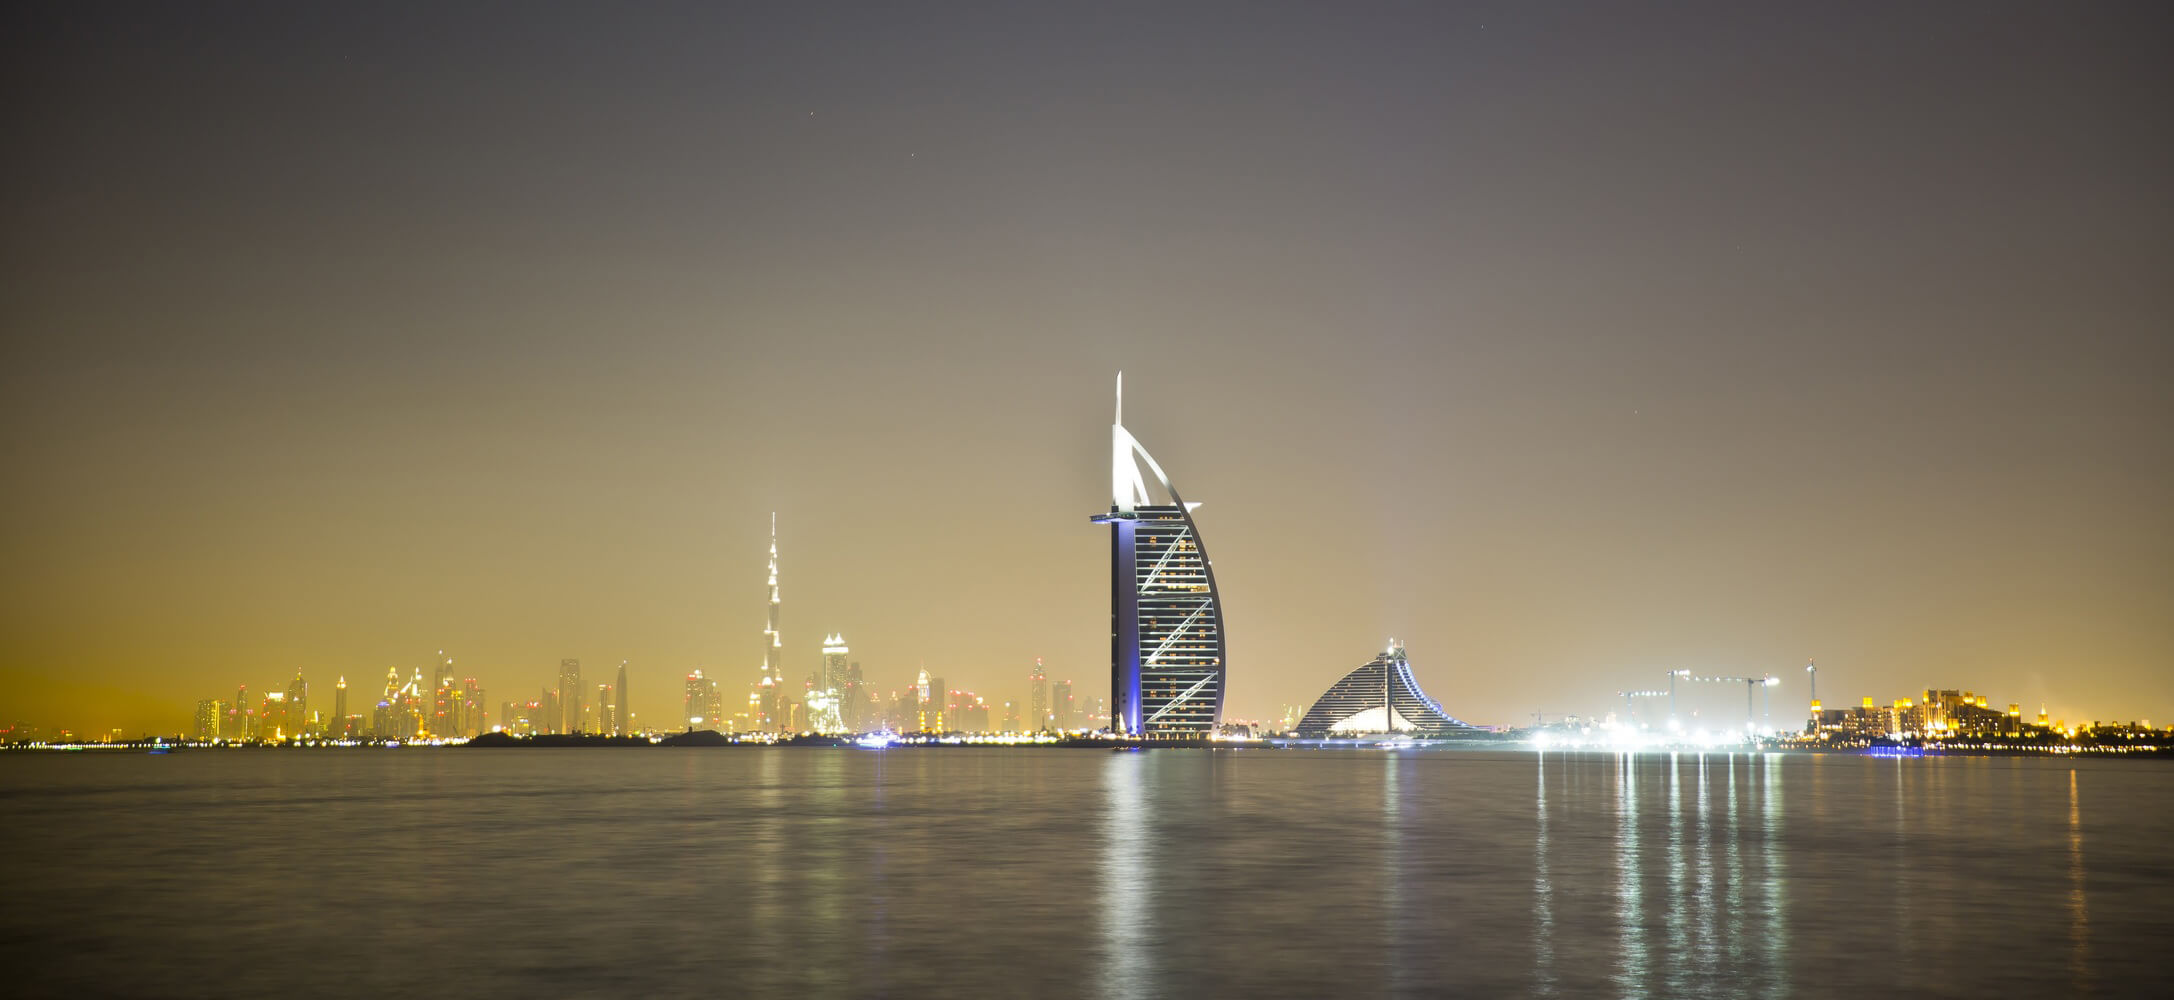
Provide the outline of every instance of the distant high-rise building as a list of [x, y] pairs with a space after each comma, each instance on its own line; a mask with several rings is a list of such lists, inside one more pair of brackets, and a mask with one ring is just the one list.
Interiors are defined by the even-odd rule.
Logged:
[[1042, 659], [1037, 657], [1029, 678], [1028, 719], [1028, 731], [1043, 731], [1051, 728], [1052, 722], [1049, 712], [1049, 686]]
[[950, 715], [952, 730], [969, 733], [984, 733], [990, 731], [988, 708], [984, 700], [971, 691], [955, 692], [956, 699]]
[[848, 663], [840, 688], [841, 715], [849, 731], [860, 732], [873, 728], [869, 723], [869, 700], [860, 663], [853, 661]]
[[768, 599], [763, 666], [757, 685], [757, 727], [760, 731], [775, 732], [784, 730], [788, 723], [785, 703], [789, 698], [782, 669], [782, 639], [779, 629], [780, 599], [776, 514], [771, 512], [771, 533], [767, 570]]
[[713, 721], [707, 718], [708, 684], [701, 670], [697, 669], [686, 676], [683, 700], [683, 718], [689, 730], [703, 727]]
[[815, 732], [834, 735], [848, 731], [841, 688], [846, 680], [848, 648], [841, 634], [834, 633], [825, 637], [822, 648], [822, 667], [812, 680], [806, 701], [808, 726]]
[[431, 735], [440, 738], [461, 735], [457, 707], [455, 703], [455, 678], [452, 660], [444, 656], [444, 650], [438, 650], [438, 661], [434, 665], [429, 692], [430, 715], [427, 726]]
[[298, 738], [309, 734], [310, 719], [308, 712], [308, 685], [299, 671], [285, 693], [285, 735], [290, 738]]
[[249, 734], [246, 685], [239, 685], [235, 699], [228, 708], [224, 736], [228, 741], [244, 741], [249, 738]]
[[336, 684], [335, 695], [335, 711], [332, 726], [335, 733], [343, 737], [349, 736], [347, 722], [349, 714], [348, 709], [347, 686], [344, 675], [340, 675]]
[[396, 718], [397, 731], [393, 736], [403, 740], [420, 738], [426, 734], [431, 721], [432, 707], [432, 695], [420, 667], [416, 665], [409, 680], [404, 683], [398, 679], [397, 668], [390, 668], [388, 674], [388, 686], [392, 691], [390, 698]]
[[922, 705], [923, 729], [928, 732], [949, 732], [956, 729], [955, 720], [948, 715], [950, 696], [941, 677], [927, 676], [925, 670], [927, 695]]
[[688, 729], [706, 728], [724, 732], [731, 728], [724, 715], [719, 685], [715, 680], [706, 677], [699, 669], [688, 675], [684, 700]]
[[198, 702], [194, 720], [194, 735], [196, 740], [206, 742], [214, 741], [219, 738], [223, 721], [223, 705], [218, 699], [203, 699]]
[[289, 737], [285, 692], [274, 691], [266, 693], [262, 701], [258, 716], [258, 739], [265, 741], [280, 741]]
[[[1223, 620], [1212, 567], [1191, 513], [1197, 505], [1184, 502], [1161, 467], [1122, 424], [1122, 377], [1120, 373], [1113, 429], [1112, 505], [1092, 520], [1112, 526], [1112, 730], [1122, 736], [1152, 738], [1206, 738], [1214, 733], [1222, 715], [1226, 672]], [[1144, 460], [1169, 502], [1152, 503], [1139, 464]]]
[[833, 633], [825, 637], [822, 650], [823, 657], [819, 688], [835, 690], [842, 686], [847, 670], [849, 649], [840, 633]]
[[559, 673], [560, 732], [578, 732], [582, 725], [582, 709], [584, 701], [581, 683], [580, 662], [578, 658], [566, 658], [561, 661]]
[[404, 739], [409, 735], [403, 731], [400, 696], [401, 684], [396, 667], [388, 667], [384, 689], [373, 716], [373, 736], [377, 741]]
[[468, 677], [463, 682], [465, 715], [461, 722], [463, 735], [472, 738], [488, 730], [487, 705], [484, 695], [484, 691], [475, 677]]
[[1050, 710], [1053, 729], [1060, 731], [1069, 731], [1076, 728], [1073, 713], [1072, 681], [1064, 680], [1051, 683], [1051, 703]]
[[613, 716], [614, 724], [613, 735], [631, 735], [633, 731], [628, 713], [627, 692], [627, 661], [623, 660], [618, 670], [615, 692], [616, 699]]
[[597, 697], [595, 703], [597, 710], [593, 732], [609, 735], [616, 735], [618, 728], [617, 722], [613, 715], [612, 687], [608, 684], [599, 684], [596, 691]]

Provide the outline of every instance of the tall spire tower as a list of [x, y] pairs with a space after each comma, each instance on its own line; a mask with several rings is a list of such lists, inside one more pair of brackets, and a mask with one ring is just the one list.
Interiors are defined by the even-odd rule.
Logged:
[[780, 593], [778, 579], [778, 556], [775, 511], [771, 516], [771, 525], [768, 570], [769, 597], [767, 626], [765, 634], [767, 640], [764, 661], [764, 674], [774, 679], [779, 676], [780, 666], [777, 661], [782, 647], [779, 624]]
[[772, 512], [768, 570], [769, 601], [762, 677], [758, 684], [757, 699], [759, 710], [764, 718], [755, 721], [760, 729], [777, 732], [783, 726], [781, 696], [784, 689], [781, 663], [782, 643], [779, 628], [780, 593], [778, 578], [778, 556], [775, 512]]

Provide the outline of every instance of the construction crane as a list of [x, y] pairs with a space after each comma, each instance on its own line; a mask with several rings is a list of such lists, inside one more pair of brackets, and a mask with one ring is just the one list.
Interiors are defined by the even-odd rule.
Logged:
[[1727, 676], [1693, 676], [1684, 671], [1688, 679], [1695, 682], [1741, 682], [1747, 684], [1747, 729], [1757, 729], [1757, 718], [1754, 714], [1753, 701], [1753, 693], [1755, 689], [1764, 688], [1767, 692], [1767, 717], [1771, 718], [1771, 689], [1779, 683], [1779, 679], [1771, 675], [1759, 677]]

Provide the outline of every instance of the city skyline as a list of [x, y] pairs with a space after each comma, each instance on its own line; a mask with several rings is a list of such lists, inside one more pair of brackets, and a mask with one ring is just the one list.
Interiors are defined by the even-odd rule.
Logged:
[[[782, 638], [781, 616], [782, 602], [779, 579], [778, 516], [774, 510], [769, 515], [767, 578], [764, 583], [768, 611], [761, 632], [764, 641], [761, 662], [753, 668], [747, 711], [735, 713], [736, 700], [722, 690], [735, 684], [735, 674], [729, 667], [697, 668], [686, 677], [690, 684], [705, 675], [713, 702], [723, 706], [722, 714], [697, 721], [683, 718], [685, 711], [661, 711], [647, 718], [669, 721], [640, 723], [642, 731], [670, 732], [684, 723], [700, 728], [715, 728], [728, 732], [769, 732], [780, 733], [833, 731], [827, 726], [811, 724], [803, 713], [807, 705], [802, 696], [814, 692], [785, 687], [797, 675], [792, 662], [803, 658], [793, 656]], [[518, 720], [503, 718], [504, 712], [491, 713], [488, 705], [481, 706], [492, 722], [476, 731], [487, 731], [519, 721], [521, 732], [608, 732], [613, 724], [608, 712], [592, 715], [585, 711], [586, 699], [597, 698], [597, 706], [605, 706], [604, 698], [624, 699], [627, 661], [619, 662], [619, 686], [601, 685], [596, 693], [587, 692], [580, 680], [580, 657], [562, 657], [557, 664], [557, 685], [545, 684], [537, 701], [527, 702], [517, 699], [505, 704], [530, 707]], [[1171, 504], [1165, 508], [1147, 506], [1143, 510], [1170, 512], [1184, 528], [1171, 537], [1179, 542], [1194, 535], [1190, 512], [1201, 504], [1184, 502], [1173, 489], [1163, 471], [1123, 426], [1123, 375], [1117, 374], [1117, 416], [1113, 425], [1113, 500], [1110, 515], [1091, 518], [1098, 523], [1114, 523], [1129, 503], [1137, 505], [1150, 503], [1138, 463], [1147, 462]], [[994, 669], [939, 670], [936, 692], [923, 692], [923, 712], [933, 712], [935, 718], [946, 719], [948, 728], [956, 728], [958, 704], [945, 696], [975, 696], [975, 684], [944, 689], [942, 674], [988, 676]], [[1579, 691], [1552, 698], [1535, 694], [1532, 703], [1577, 704], [1585, 707], [1553, 711], [1559, 717], [1605, 718], [1613, 709], [1615, 700], [1598, 691]], [[299, 731], [301, 714], [294, 691], [299, 687], [306, 695], [305, 669], [298, 671], [291, 687], [284, 693], [274, 688], [265, 689], [263, 705], [268, 709], [282, 704], [280, 721], [291, 721], [285, 734], [291, 737]], [[458, 680], [452, 669], [452, 661], [441, 648], [432, 658], [434, 678], [426, 685], [419, 665], [409, 686], [418, 692], [437, 692], [439, 717], [445, 714], [443, 700], [448, 679]], [[27, 720], [33, 727], [68, 730], [90, 734], [133, 732], [149, 735], [186, 731], [187, 726], [147, 727], [132, 730], [127, 726], [71, 726], [39, 720]], [[1043, 657], [1036, 656], [1023, 682], [1028, 695], [1016, 700], [997, 695], [992, 706], [983, 695], [976, 703], [985, 718], [990, 710], [1032, 703], [1032, 692], [1044, 670]], [[828, 675], [834, 655], [844, 653], [842, 636], [833, 629], [823, 634], [808, 683], [812, 685], [816, 677]], [[2076, 712], [2077, 720], [2128, 721], [2153, 715], [2123, 704], [2093, 715], [2089, 710]], [[1067, 720], [1054, 728], [1097, 728], [1084, 703], [1075, 706]], [[870, 685], [870, 693], [877, 702], [911, 695], [916, 686], [910, 682], [901, 687], [886, 689], [879, 684]], [[1211, 598], [1208, 606], [1215, 611], [1215, 621], [1203, 634], [1213, 639], [1213, 652], [1220, 653], [1223, 647], [1221, 610]], [[1124, 674], [1114, 664], [1125, 653], [1119, 635], [1112, 633], [1112, 687], [1116, 687]], [[398, 664], [388, 668], [387, 697], [398, 705], [394, 690], [402, 687]], [[1670, 679], [1670, 702], [1677, 701], [1673, 679], [1703, 673], [1689, 669], [1672, 669], [1666, 672]], [[1210, 698], [1219, 705], [1227, 684], [1220, 669], [1214, 672], [1216, 683]], [[248, 716], [253, 710], [246, 702], [223, 702], [226, 713]], [[1242, 719], [1272, 725], [1275, 714], [1265, 708]], [[1520, 719], [1492, 719], [1481, 723], [1504, 729], [1522, 724]], [[1009, 692], [1010, 682], [1019, 678], [1004, 678], [985, 685], [990, 691]], [[1816, 704], [1816, 679], [1808, 675], [1804, 701]], [[1199, 572], [1212, 592], [1212, 575], [1204, 558], [1199, 560]], [[1289, 707], [1296, 705], [1285, 696], [1290, 692], [1280, 692], [1265, 701]], [[917, 661], [916, 669], [924, 687], [930, 676], [925, 659]], [[200, 719], [209, 700], [198, 700], [189, 716]], [[548, 724], [540, 724], [526, 716], [542, 711], [550, 717]], [[1112, 574], [1124, 573], [1126, 563], [1113, 557]], [[235, 732], [235, 721], [230, 719], [219, 727], [222, 733]], [[1211, 724], [1238, 717], [1217, 712], [1211, 718]], [[1112, 622], [1121, 617], [1124, 608], [1112, 605]], [[345, 700], [345, 673], [340, 674], [340, 699]], [[1772, 674], [1769, 683], [1780, 684], [1786, 672]], [[1743, 679], [1697, 676], [1696, 680], [1739, 680]], [[1623, 717], [1634, 720], [1638, 715], [1634, 705]], [[349, 717], [368, 721], [370, 713], [360, 712]], [[1549, 711], [1530, 712], [1535, 720], [1543, 719]], [[1060, 682], [1069, 695], [1073, 682], [1069, 679]], [[277, 723], [266, 723], [265, 733], [280, 728]], [[2055, 703], [2069, 705], [2058, 694], [2050, 696]], [[1122, 541], [1113, 539], [1113, 552], [1121, 551]], [[255, 720], [247, 722], [247, 732], [256, 733]], [[476, 678], [466, 678], [472, 697]], [[427, 694], [421, 696], [426, 714], [430, 703]], [[1401, 656], [1401, 645], [1392, 640], [1393, 650]], [[1617, 691], [1614, 695], [1658, 693]], [[644, 719], [639, 709], [633, 710], [634, 719]], [[1097, 676], [1093, 669], [1085, 672], [1090, 678]], [[1105, 715], [1102, 724], [1115, 724]], [[1688, 691], [1683, 696], [1687, 701], [1694, 696]], [[856, 659], [852, 666], [858, 671], [860, 664]], [[337, 728], [337, 719], [326, 721]], [[245, 693], [249, 686], [245, 683], [240, 686]], [[1866, 696], [1869, 705], [1875, 696]], [[1132, 659], [1139, 660], [1138, 649]], [[2050, 714], [2041, 707], [2041, 715]]]
[[1880, 695], [1964, 684], [2071, 719], [2174, 716], [2174, 464], [2170, 466], [2174, 97], [2161, 81], [2162, 9], [2017, 3], [1755, 9], [1717, 2], [1670, 9], [1293, 8], [604, 11], [540, 4], [514, 19], [477, 9], [30, 7], [6, 35], [14, 135], [0, 245], [9, 574], [0, 591], [0, 718], [91, 729], [176, 730], [200, 699], [348, 678], [356, 703], [446, 648], [496, 701], [553, 686], [562, 658], [587, 663], [581, 701], [628, 660], [634, 715], [659, 720], [698, 667], [740, 694], [759, 660], [762, 520], [776, 510], [790, 566], [783, 675], [813, 674], [824, 634], [843, 633], [876, 689], [928, 673], [1009, 702], [1037, 657], [1084, 700], [1107, 692], [1107, 539], [1079, 516], [1100, 504], [1110, 373], [1136, 388], [1135, 430], [1209, 507], [1229, 644], [1226, 718], [1265, 718], [1314, 696], [1394, 634], [1407, 642], [1432, 696], [1474, 723], [1600, 710], [1667, 672], [1783, 676], [1816, 658], [1823, 690]]
[[[763, 662], [753, 669], [754, 680], [748, 686], [752, 695], [747, 712], [735, 714], [732, 707], [739, 703], [728, 697], [720, 697], [723, 687], [733, 684], [731, 675], [715, 671], [706, 674], [709, 695], [724, 707], [722, 717], [702, 719], [699, 723], [685, 718], [686, 711], [666, 709], [646, 718], [637, 710], [632, 714], [639, 731], [666, 733], [682, 728], [682, 723], [695, 728], [715, 728], [727, 732], [760, 733], [824, 732], [825, 727], [803, 724], [788, 726], [779, 721], [752, 716], [765, 687], [763, 679], [790, 677], [792, 659], [782, 641], [780, 587], [778, 581], [777, 514], [770, 513], [769, 575], [765, 582], [769, 610], [762, 633], [765, 640]], [[527, 702], [516, 700], [505, 704], [529, 706], [530, 711], [521, 713], [521, 732], [587, 732], [616, 735], [619, 731], [614, 711], [627, 711], [628, 663], [624, 659], [618, 664], [617, 684], [598, 685], [594, 703], [585, 713], [582, 699], [587, 693], [580, 681], [580, 657], [562, 657], [556, 665], [558, 686], [545, 685], [537, 701]], [[1679, 678], [1691, 681], [1738, 681], [1763, 678], [1761, 687], [1766, 695], [1761, 708], [1753, 711], [1760, 723], [1771, 726], [1786, 722], [1789, 710], [1800, 701], [1817, 708], [1816, 667], [1808, 661], [1805, 674], [1806, 686], [1800, 700], [1792, 685], [1781, 694], [1783, 712], [1774, 712], [1774, 688], [1782, 686], [1791, 674], [1787, 671], [1767, 673], [1760, 678], [1701, 676], [1691, 669], [1673, 669], [1665, 672], [1669, 682], [1669, 716], [1674, 716], [1678, 700], [1687, 705], [1682, 717], [1690, 720], [1709, 710], [1719, 717], [1733, 714], [1727, 705], [1734, 696], [1700, 698], [1698, 690], [1687, 684], [1679, 693], [1674, 682]], [[1111, 724], [1109, 716], [1096, 717], [1092, 705], [1105, 703], [1091, 696], [1085, 702], [1071, 702], [1073, 681], [1046, 677], [1043, 659], [1036, 656], [1019, 682], [1025, 696], [1015, 700], [1000, 694], [982, 695], [977, 702], [985, 723], [992, 711], [1036, 704], [1038, 694], [1046, 696], [1045, 683], [1062, 686], [1070, 711], [1058, 710], [1051, 717], [1057, 719], [1056, 729], [1095, 729]], [[386, 698], [397, 704], [396, 689], [436, 693], [438, 717], [444, 717], [446, 693], [461, 690], [461, 673], [454, 670], [454, 660], [441, 648], [429, 658], [433, 666], [433, 678], [425, 685], [421, 665], [410, 665], [414, 676], [404, 684], [398, 664], [387, 669]], [[1650, 691], [1616, 691], [1611, 698], [1604, 692], [1585, 691], [1568, 697], [1567, 701], [1582, 701], [1586, 708], [1528, 713], [1537, 725], [1549, 716], [1602, 720], [1623, 708], [1620, 718], [1626, 725], [1650, 724], [1650, 715], [1640, 724], [1641, 713], [1627, 695], [1659, 695], [1665, 692]], [[192, 724], [200, 729], [206, 705], [217, 705], [230, 717], [238, 706], [248, 716], [250, 703], [243, 701], [220, 702], [215, 699], [198, 699], [193, 711], [181, 711], [190, 724], [147, 728], [75, 726], [43, 720], [21, 720], [40, 730], [66, 729], [84, 737], [104, 734], [153, 735], [189, 732]], [[307, 697], [307, 669], [298, 671], [286, 691], [265, 687], [261, 696], [264, 706], [280, 705], [284, 725], [266, 724], [264, 732], [268, 734], [279, 728], [290, 739], [301, 732], [301, 721], [309, 716], [299, 707]], [[973, 683], [963, 688], [944, 685], [941, 672], [935, 677], [936, 691], [925, 690], [931, 678], [924, 661], [915, 667], [923, 689], [920, 697], [923, 707], [942, 719], [947, 705], [944, 695], [976, 697]], [[843, 670], [847, 650], [842, 635], [834, 631], [822, 636], [808, 693], [813, 694], [812, 680], [817, 676], [830, 676], [833, 669]], [[2077, 713], [2072, 727], [2099, 723], [2122, 724], [2151, 719], [2152, 713], [2138, 711], [2134, 705], [2119, 705], [2097, 714]], [[479, 691], [476, 678], [471, 676], [464, 679], [472, 711], [479, 707], [488, 717], [487, 724], [469, 726], [468, 736], [510, 725], [515, 721], [486, 703], [474, 703]], [[871, 684], [863, 696], [875, 699], [867, 704], [876, 710], [882, 701], [914, 697], [915, 684], [910, 682], [902, 686], [887, 689], [880, 684]], [[1122, 408], [1116, 426], [1121, 431], [1115, 446], [1119, 460], [1129, 459], [1133, 450], [1140, 447], [1122, 432]], [[370, 702], [348, 718], [363, 720], [360, 728], [346, 736], [373, 731], [386, 735], [382, 725], [371, 727]], [[238, 732], [257, 733], [254, 719], [238, 730], [236, 719], [230, 718], [219, 724], [220, 735], [233, 739]], [[1866, 688], [1880, 692], [1862, 696], [1863, 704], [1870, 707], [1876, 701], [1886, 701], [1891, 683], [1881, 682]], [[1399, 664], [1403, 664], [1404, 644], [1392, 638], [1389, 653], [1376, 657], [1375, 666], [1392, 654]], [[1272, 727], [1278, 721], [1274, 712], [1264, 711], [1241, 720]], [[1514, 728], [1524, 725], [1523, 718], [1484, 720], [1480, 724], [1497, 728]], [[345, 673], [337, 677], [337, 705], [342, 712], [348, 707]], [[780, 689], [777, 704], [797, 713], [802, 707], [797, 695], [788, 696]], [[2047, 701], [2042, 698], [2038, 713], [2041, 725], [2050, 717], [2065, 720], [2070, 716], [2046, 708]], [[326, 728], [312, 731], [337, 733], [341, 715], [336, 712], [322, 720]], [[889, 723], [859, 727], [856, 731], [890, 728], [900, 731], [912, 731], [912, 726]], [[538, 711], [546, 713], [552, 719], [548, 725], [535, 725], [528, 715]], [[705, 668], [697, 668], [687, 676], [689, 696], [693, 691], [692, 682], [705, 677]], [[1846, 700], [1828, 702], [1828, 712], [1849, 710]], [[1003, 680], [987, 686], [990, 691], [1011, 693]], [[1277, 703], [1289, 710], [1310, 701], [1292, 702], [1278, 699]], [[430, 696], [419, 694], [421, 708], [427, 713], [430, 707]], [[856, 659], [850, 664], [855, 677], [861, 676], [861, 663]], [[1333, 692], [1351, 681], [1346, 675], [1329, 689]], [[1909, 698], [1895, 699], [1894, 710], [1902, 710]], [[562, 697], [562, 693], [571, 690], [576, 696], [569, 701]], [[246, 695], [251, 686], [243, 682], [239, 690]], [[2070, 702], [2056, 698], [2052, 703], [2066, 706]], [[1418, 702], [1427, 702], [1425, 695], [1413, 695]], [[384, 700], [375, 703], [381, 713], [385, 707]], [[1830, 692], [1838, 681], [1830, 676]], [[955, 717], [947, 728], [957, 728]], [[1921, 690], [1904, 684], [1903, 690]], [[1942, 678], [1941, 683], [1952, 683], [1952, 678]], [[436, 735], [449, 735], [442, 727]], [[1183, 503], [1172, 493], [1173, 503]], [[1557, 697], [1556, 703], [1566, 703], [1566, 699]], [[1031, 726], [1016, 731], [1032, 732]], [[1977, 699], [1982, 707], [1986, 696]], [[1778, 725], [1777, 729], [1786, 730], [1788, 725]], [[2022, 703], [2011, 703], [2011, 710]], [[1032, 718], [1031, 711], [1021, 718]], [[796, 714], [791, 719], [804, 721]], [[1727, 730], [1732, 724], [1720, 725]], [[462, 735], [457, 729], [451, 735]], [[1230, 716], [1216, 721], [1229, 721]], [[1616, 699], [1624, 699], [1619, 707]], [[949, 707], [956, 710], [955, 701]]]

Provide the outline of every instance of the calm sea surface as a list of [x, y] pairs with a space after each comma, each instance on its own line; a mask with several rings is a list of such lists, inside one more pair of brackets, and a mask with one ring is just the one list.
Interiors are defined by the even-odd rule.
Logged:
[[2162, 761], [1818, 756], [1537, 754], [1519, 752], [649, 749], [251, 751], [0, 756], [0, 821], [6, 831], [0, 946], [10, 996], [213, 996], [1350, 997], [1389, 996], [2161, 996], [2174, 962], [2174, 766]]

